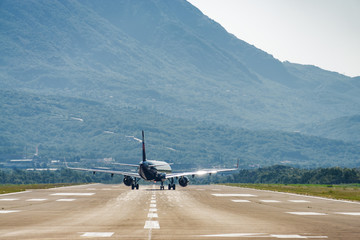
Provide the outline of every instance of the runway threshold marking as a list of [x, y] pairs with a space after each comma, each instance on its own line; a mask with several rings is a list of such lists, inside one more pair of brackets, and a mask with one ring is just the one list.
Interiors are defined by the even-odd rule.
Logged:
[[0, 210], [0, 214], [4, 214], [11, 213], [21, 212], [21, 210]]
[[276, 200], [260, 200], [261, 202], [268, 203], [280, 203], [280, 201]]
[[220, 194], [214, 193], [216, 194], [212, 194], [213, 196], [220, 197], [257, 197], [257, 195], [249, 194]]
[[294, 234], [293, 235], [277, 234], [271, 234], [270, 237], [285, 239], [326, 239], [329, 237], [325, 236], [306, 236]]
[[310, 216], [318, 216], [329, 215], [325, 213], [311, 212], [287, 212], [287, 213], [295, 215]]
[[86, 232], [81, 235], [83, 237], [110, 237], [115, 233], [113, 232]]
[[356, 201], [344, 200], [334, 199], [330, 198], [320, 197], [315, 196], [307, 195], [292, 193], [283, 192], [279, 192], [268, 190], [252, 189], [253, 191], [264, 192], [268, 192], [277, 194], [281, 194], [298, 197], [305, 198], [310, 198], [314, 199], [330, 201], [337, 202], [347, 203], [354, 204], [360, 204], [360, 202]]
[[303, 200], [288, 200], [289, 202], [300, 203], [308, 203], [311, 201]]
[[58, 196], [91, 196], [95, 194], [96, 193], [54, 193], [49, 195]]
[[58, 199], [55, 201], [62, 202], [69, 202], [77, 200], [75, 199]]
[[221, 234], [205, 235], [198, 235], [201, 237], [259, 237], [265, 235], [264, 233], [230, 233], [226, 234]]
[[348, 215], [355, 216], [360, 216], [360, 212], [336, 212], [336, 214]]
[[231, 201], [239, 203], [250, 203], [250, 201], [248, 200], [231, 200]]
[[223, 237], [227, 237], [232, 238], [230, 237], [237, 238], [270, 238], [289, 239], [326, 239], [329, 237], [325, 236], [307, 236], [295, 234], [277, 234], [257, 233], [231, 233], [229, 234], [223, 234], [203, 235], [198, 235], [198, 237], [212, 237], [216, 238]]

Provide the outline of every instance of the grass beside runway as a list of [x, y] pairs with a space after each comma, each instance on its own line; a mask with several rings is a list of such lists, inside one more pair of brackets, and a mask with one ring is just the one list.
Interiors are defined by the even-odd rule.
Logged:
[[54, 184], [0, 184], [0, 197], [2, 193], [3, 194], [17, 192], [25, 191], [31, 189], [46, 189], [60, 187], [76, 185], [78, 184], [70, 183], [56, 183]]
[[360, 201], [360, 184], [352, 184], [330, 185], [303, 184], [256, 184], [234, 183], [223, 184], [229, 186], [230, 186], [259, 189], [262, 190], [267, 190], [292, 193], [308, 195], [323, 197], [337, 199], [357, 201]]

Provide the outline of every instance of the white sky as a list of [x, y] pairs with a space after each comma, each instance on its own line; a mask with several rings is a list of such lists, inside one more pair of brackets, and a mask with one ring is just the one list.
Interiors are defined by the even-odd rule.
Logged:
[[241, 39], [272, 55], [282, 61], [289, 61], [295, 63], [315, 65], [324, 69], [337, 72], [349, 76], [360, 76], [360, 0], [187, 0], [202, 11], [207, 16], [220, 24], [229, 32]]

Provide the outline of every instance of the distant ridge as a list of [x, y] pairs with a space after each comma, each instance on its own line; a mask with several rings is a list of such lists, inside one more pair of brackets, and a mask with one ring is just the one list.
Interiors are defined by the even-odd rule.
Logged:
[[84, 1], [2, 0], [0, 4], [0, 88], [5, 89], [15, 89], [41, 94], [52, 94], [85, 98], [123, 107], [145, 107], [170, 116], [254, 129], [302, 130], [305, 125], [358, 114], [360, 110], [359, 79], [349, 77], [312, 66], [307, 66], [286, 62], [281, 62], [265, 52], [235, 37], [218, 24], [204, 15], [189, 3], [183, 0], [166, 1], [158, 0], [121, 1], [111, 0], [105, 2], [93, 0]]

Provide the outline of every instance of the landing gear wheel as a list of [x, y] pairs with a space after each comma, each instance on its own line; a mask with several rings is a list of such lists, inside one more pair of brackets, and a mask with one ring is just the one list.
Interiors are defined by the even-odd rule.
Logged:
[[170, 183], [168, 186], [168, 190], [171, 190], [172, 186]]
[[172, 187], [173, 189], [174, 191], [176, 187], [176, 186], [174, 183]]
[[164, 186], [162, 184], [160, 187], [160, 190], [164, 190]]
[[140, 189], [139, 188], [139, 184], [136, 184], [136, 190]]
[[134, 191], [135, 186], [133, 183], [131, 186], [132, 191], [133, 189]]

